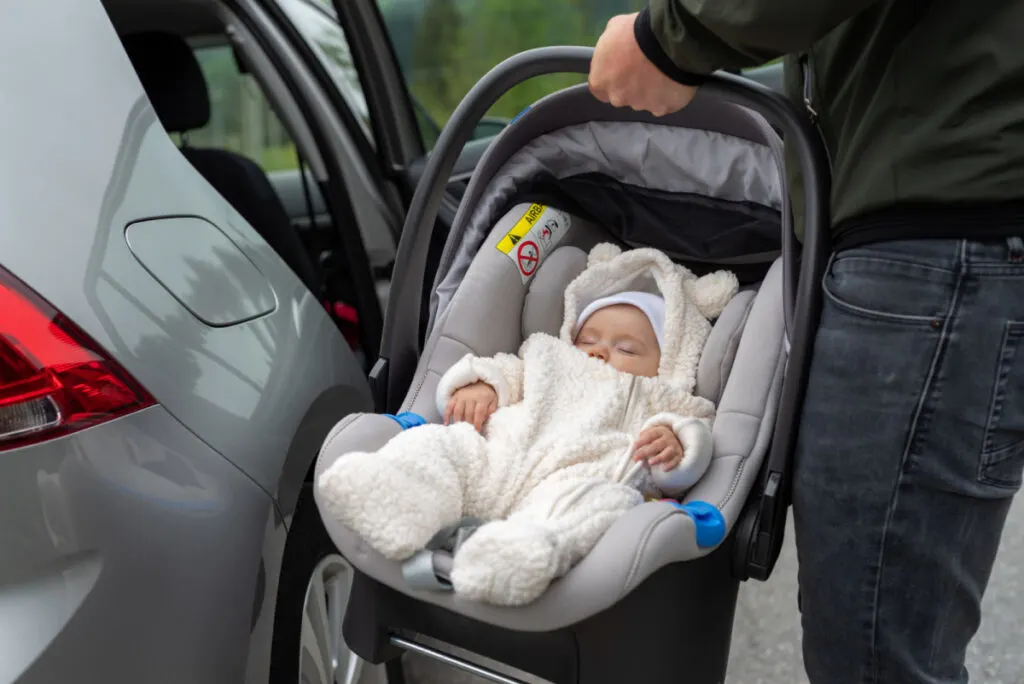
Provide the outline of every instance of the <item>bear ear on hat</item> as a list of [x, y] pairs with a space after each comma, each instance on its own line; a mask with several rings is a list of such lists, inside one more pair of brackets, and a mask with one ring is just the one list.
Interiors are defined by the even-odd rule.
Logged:
[[738, 291], [738, 279], [732, 272], [720, 270], [695, 279], [689, 279], [684, 282], [683, 286], [687, 294], [694, 302], [704, 317], [710, 319], [716, 318], [722, 313], [729, 302]]
[[587, 267], [592, 267], [603, 263], [607, 263], [622, 253], [622, 249], [618, 246], [612, 243], [601, 243], [594, 246], [589, 253]]

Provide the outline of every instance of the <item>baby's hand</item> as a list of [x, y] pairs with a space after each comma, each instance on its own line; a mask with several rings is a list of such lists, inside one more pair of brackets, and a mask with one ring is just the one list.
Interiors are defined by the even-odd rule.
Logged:
[[444, 421], [445, 425], [455, 422], [463, 421], [472, 423], [478, 432], [482, 431], [483, 425], [497, 408], [498, 399], [496, 391], [487, 382], [479, 381], [460, 388], [453, 393], [446, 406]]
[[649, 467], [659, 464], [663, 465], [663, 470], [668, 471], [678, 466], [684, 456], [684, 449], [674, 432], [668, 426], [651, 426], [640, 433], [636, 441], [634, 453], [634, 461], [646, 461]]

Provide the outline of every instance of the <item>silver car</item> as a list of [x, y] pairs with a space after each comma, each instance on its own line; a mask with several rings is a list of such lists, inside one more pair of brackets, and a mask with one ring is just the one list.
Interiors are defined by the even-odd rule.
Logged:
[[[424, 158], [425, 110], [411, 99], [378, 6], [367, 0], [54, 0], [6, 3], [0, 31], [0, 127], [5, 132], [0, 179], [0, 684], [356, 681], [359, 668], [340, 639], [349, 572], [323, 531], [309, 492], [311, 467], [323, 438], [344, 414], [373, 410], [372, 376], [390, 270], [406, 207]], [[465, 180], [488, 140], [468, 144], [440, 216], [450, 222]], [[398, 667], [380, 677], [400, 682]]]

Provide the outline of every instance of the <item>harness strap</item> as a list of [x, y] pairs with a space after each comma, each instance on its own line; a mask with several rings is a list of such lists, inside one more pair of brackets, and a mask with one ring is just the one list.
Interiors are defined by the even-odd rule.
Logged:
[[410, 588], [427, 591], [450, 591], [452, 587], [450, 581], [451, 559], [458, 549], [485, 521], [468, 515], [457, 522], [443, 528], [434, 535], [423, 548], [402, 564], [402, 574]]

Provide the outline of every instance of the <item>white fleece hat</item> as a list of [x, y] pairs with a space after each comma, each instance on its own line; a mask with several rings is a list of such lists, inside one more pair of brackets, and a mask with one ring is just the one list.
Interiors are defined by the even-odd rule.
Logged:
[[626, 291], [597, 299], [585, 307], [578, 317], [574, 330], [573, 336], [575, 336], [588, 318], [599, 310], [613, 305], [624, 304], [633, 306], [645, 314], [649, 320], [657, 339], [659, 348], [664, 348], [663, 336], [665, 317], [665, 300], [660, 296], [646, 292], [634, 291]]

